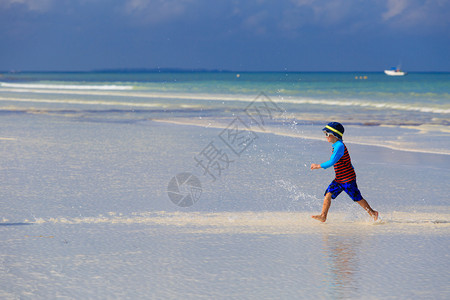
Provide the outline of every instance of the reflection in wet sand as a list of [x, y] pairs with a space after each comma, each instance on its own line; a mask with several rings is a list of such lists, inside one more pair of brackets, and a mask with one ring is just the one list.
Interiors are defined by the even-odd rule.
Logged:
[[360, 264], [359, 255], [363, 237], [358, 235], [337, 235], [324, 233], [323, 238], [324, 246], [323, 251], [329, 262], [328, 264], [329, 270], [324, 273], [329, 275], [327, 279], [329, 286], [332, 290], [331, 294], [340, 299], [350, 298], [352, 294], [357, 296], [359, 288], [357, 284], [358, 278], [357, 274], [361, 267]]

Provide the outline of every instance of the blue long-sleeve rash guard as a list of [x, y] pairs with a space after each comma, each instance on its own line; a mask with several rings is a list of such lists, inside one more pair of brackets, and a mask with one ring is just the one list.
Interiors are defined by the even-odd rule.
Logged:
[[339, 161], [339, 159], [343, 156], [345, 151], [345, 147], [342, 141], [339, 140], [332, 145], [333, 149], [333, 152], [331, 156], [330, 160], [321, 164], [321, 168], [326, 169], [332, 166], [337, 162]]

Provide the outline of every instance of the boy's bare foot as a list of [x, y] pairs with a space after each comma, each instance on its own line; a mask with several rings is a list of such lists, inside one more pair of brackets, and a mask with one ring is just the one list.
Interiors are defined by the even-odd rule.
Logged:
[[319, 222], [324, 222], [326, 221], [326, 217], [325, 217], [321, 215], [315, 215], [311, 216], [312, 218], [321, 221]]
[[372, 211], [374, 212], [370, 215], [374, 218], [374, 221], [377, 221], [378, 219], [378, 212], [376, 211]]

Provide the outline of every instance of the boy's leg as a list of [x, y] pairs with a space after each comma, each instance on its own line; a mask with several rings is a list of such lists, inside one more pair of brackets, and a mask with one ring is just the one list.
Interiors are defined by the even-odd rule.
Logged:
[[361, 207], [365, 209], [374, 220], [375, 221], [377, 221], [378, 217], [378, 212], [372, 209], [368, 203], [365, 199], [362, 199], [359, 201], [356, 202], [359, 203]]
[[378, 218], [378, 212], [373, 210], [368, 203], [362, 196], [360, 190], [359, 190], [357, 185], [356, 180], [355, 180], [348, 183], [344, 183], [343, 188], [353, 201], [358, 202], [361, 207], [365, 209], [374, 220], [375, 222]]
[[330, 192], [326, 193], [323, 204], [322, 211], [320, 215], [315, 215], [311, 217], [322, 222], [325, 222], [327, 218], [328, 211], [330, 207], [331, 203], [331, 198], [332, 194], [333, 193]]

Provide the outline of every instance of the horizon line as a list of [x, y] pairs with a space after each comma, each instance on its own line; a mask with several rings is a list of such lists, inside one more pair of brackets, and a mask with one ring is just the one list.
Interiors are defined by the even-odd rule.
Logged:
[[[0, 70], [0, 76], [3, 74], [30, 73], [114, 73], [118, 72], [129, 73], [166, 73], [170, 72], [181, 73], [383, 73], [385, 70], [363, 70], [341, 71], [335, 70], [331, 71], [297, 70], [242, 70], [220, 69], [196, 68], [158, 68], [109, 68], [85, 70], [13, 70]], [[450, 73], [450, 71], [436, 71], [430, 70], [426, 71], [423, 70], [419, 71], [405, 71], [408, 73]]]

